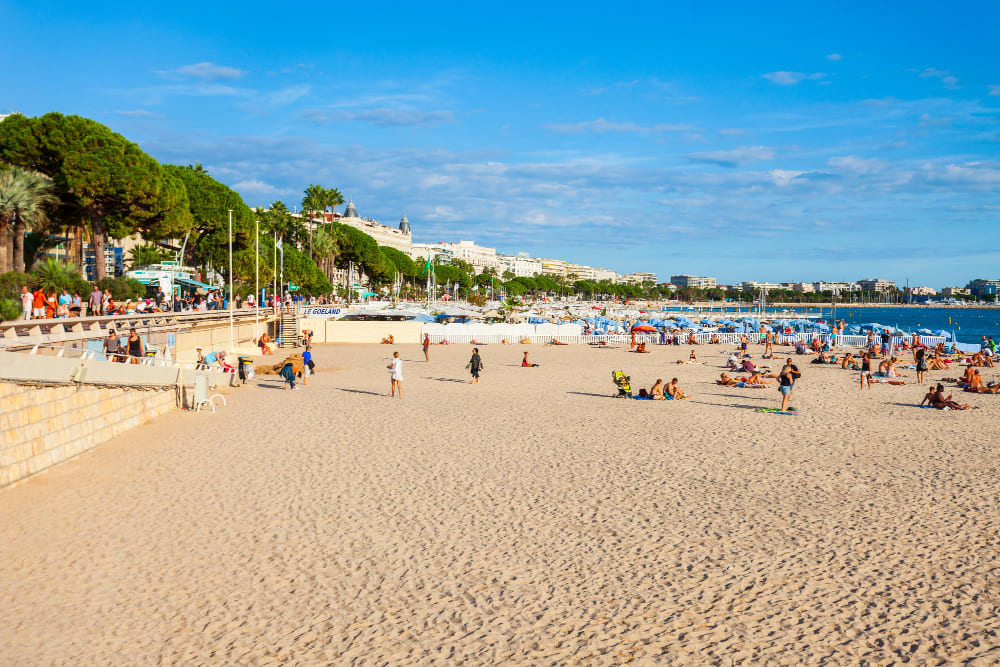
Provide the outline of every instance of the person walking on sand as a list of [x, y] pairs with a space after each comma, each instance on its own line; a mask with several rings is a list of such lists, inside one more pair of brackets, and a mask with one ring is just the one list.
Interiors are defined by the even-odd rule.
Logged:
[[402, 370], [402, 359], [399, 358], [399, 351], [393, 352], [393, 357], [387, 368], [390, 372], [390, 383], [391, 387], [390, 396], [395, 396], [398, 389], [400, 399], [402, 397], [401, 384], [403, 379]]
[[924, 348], [920, 347], [915, 351], [916, 372], [918, 384], [923, 384], [928, 367], [928, 364], [926, 358], [926, 352]]
[[479, 383], [479, 378], [480, 372], [484, 367], [477, 348], [473, 348], [473, 353], [468, 366], [472, 376], [470, 383]]
[[430, 345], [429, 334], [425, 333], [423, 339], [422, 346], [423, 352], [425, 356], [425, 362], [429, 362], [429, 347]]

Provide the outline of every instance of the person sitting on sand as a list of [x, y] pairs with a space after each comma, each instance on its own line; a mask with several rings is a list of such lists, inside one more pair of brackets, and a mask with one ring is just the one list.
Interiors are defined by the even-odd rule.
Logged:
[[886, 377], [892, 377], [897, 378], [905, 376], [898, 372], [895, 366], [898, 361], [897, 357], [891, 357], [886, 367]]
[[665, 400], [664, 387], [662, 379], [657, 379], [654, 385], [650, 390], [649, 395], [655, 400]]
[[640, 342], [634, 351], [634, 352], [639, 353], [649, 353], [650, 351], [646, 349], [646, 343], [644, 342]]
[[388, 334], [387, 336], [383, 338], [380, 342], [380, 344], [394, 344], [394, 337], [392, 334]]
[[271, 341], [269, 334], [263, 333], [258, 340], [258, 344], [261, 349], [261, 355], [268, 356], [272, 354], [272, 350], [269, 344]]
[[698, 343], [693, 332], [690, 332], [688, 338], [688, 344], [695, 345], [699, 344]]
[[811, 363], [818, 364], [825, 364], [830, 363], [830, 358], [827, 356], [825, 351], [820, 351], [818, 358], [813, 359]]
[[746, 382], [749, 386], [758, 387], [766, 387], [769, 383], [764, 379], [759, 371], [755, 371], [749, 378]]
[[691, 349], [689, 356], [689, 362], [698, 363], [698, 359], [696, 353], [694, 349]]
[[920, 404], [921, 406], [926, 402], [933, 407], [939, 409], [950, 408], [958, 410], [965, 410], [970, 408], [969, 404], [959, 404], [952, 400], [952, 395], [944, 396], [943, 392], [944, 388], [942, 384], [938, 384], [935, 389], [928, 392]]
[[975, 373], [976, 372], [971, 362], [966, 368], [960, 381], [960, 384], [964, 384], [966, 385], [970, 384]]
[[975, 370], [973, 374], [971, 382], [965, 387], [965, 391], [975, 393], [997, 393], [992, 389], [987, 387], [983, 381], [981, 376], [978, 370]]
[[716, 384], [723, 386], [735, 386], [739, 383], [737, 381], [731, 378], [724, 372], [721, 375], [720, 379], [716, 381]]
[[849, 352], [844, 355], [841, 361], [841, 369], [847, 369], [852, 370], [857, 367], [857, 363], [852, 354]]
[[719, 344], [720, 340], [718, 334], [714, 333], [713, 333], [711, 337], [711, 344]]
[[813, 339], [813, 340], [809, 347], [815, 353], [819, 353], [821, 350], [821, 345], [819, 339]]
[[747, 357], [742, 364], [742, 370], [748, 374], [752, 374], [757, 371], [751, 360]]
[[540, 366], [536, 363], [530, 363], [528, 359], [528, 355], [529, 355], [528, 351], [524, 351], [522, 361], [521, 367], [537, 367]]
[[739, 359], [735, 353], [731, 353], [727, 361], [727, 368], [735, 370], [739, 370]]
[[667, 395], [674, 400], [683, 400], [687, 398], [685, 394], [680, 390], [677, 378], [673, 378], [666, 388]]

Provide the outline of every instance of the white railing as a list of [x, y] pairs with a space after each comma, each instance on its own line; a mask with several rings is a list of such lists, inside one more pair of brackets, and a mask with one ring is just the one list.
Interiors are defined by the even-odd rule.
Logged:
[[[434, 333], [427, 331], [431, 342], [438, 343], [445, 341], [458, 344], [474, 343], [489, 344], [516, 344], [526, 339], [534, 343], [549, 343], [553, 341], [570, 344], [609, 344], [616, 345], [631, 344], [632, 334], [579, 335], [498, 333], [494, 334]], [[744, 334], [750, 344], [762, 344], [763, 337], [759, 334], [723, 333], [702, 332], [693, 334], [697, 344], [713, 344], [713, 338], [721, 345], [735, 345], [741, 342]], [[829, 338], [829, 334], [798, 333], [789, 335], [777, 334], [774, 341], [775, 345], [793, 345], [797, 343], [811, 344], [815, 339], [824, 342]], [[659, 335], [661, 334], [636, 334], [635, 342], [650, 345], [672, 343], [675, 338], [673, 334]], [[867, 347], [867, 336], [837, 336], [837, 347]], [[921, 340], [924, 345], [931, 347], [946, 341], [943, 337], [922, 336]], [[909, 336], [894, 336], [892, 345], [897, 348], [913, 339]], [[676, 335], [677, 345], [690, 345], [690, 333]]]

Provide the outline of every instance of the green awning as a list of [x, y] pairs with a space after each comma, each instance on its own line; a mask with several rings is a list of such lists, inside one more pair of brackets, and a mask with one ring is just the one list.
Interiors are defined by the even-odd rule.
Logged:
[[190, 279], [182, 277], [176, 277], [173, 281], [177, 283], [208, 290], [212, 290], [216, 289], [214, 286]]

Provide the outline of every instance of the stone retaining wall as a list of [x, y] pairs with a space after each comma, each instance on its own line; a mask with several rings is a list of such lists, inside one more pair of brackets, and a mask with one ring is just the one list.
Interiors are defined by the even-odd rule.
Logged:
[[85, 385], [58, 387], [36, 387], [0, 380], [0, 487], [13, 483], [72, 457], [177, 407], [176, 389], [99, 388]]

